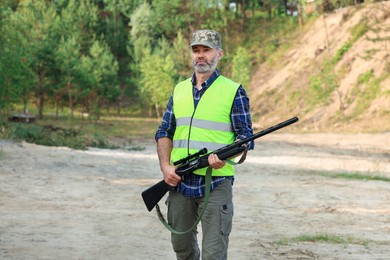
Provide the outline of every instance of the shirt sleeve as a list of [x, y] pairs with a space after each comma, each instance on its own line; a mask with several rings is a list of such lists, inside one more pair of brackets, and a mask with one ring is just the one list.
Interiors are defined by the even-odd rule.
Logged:
[[163, 137], [167, 137], [171, 139], [172, 141], [176, 127], [176, 120], [173, 111], [173, 95], [171, 95], [162, 119], [162, 122], [157, 131], [156, 130], [155, 138], [156, 142], [157, 140]]
[[[236, 140], [239, 139], [241, 140], [250, 136], [253, 135], [252, 121], [250, 114], [250, 102], [246, 92], [242, 86], [240, 86], [237, 91], [233, 104], [231, 114], [231, 118], [233, 130], [236, 136]], [[252, 141], [247, 144], [249, 150], [254, 149], [254, 141]]]

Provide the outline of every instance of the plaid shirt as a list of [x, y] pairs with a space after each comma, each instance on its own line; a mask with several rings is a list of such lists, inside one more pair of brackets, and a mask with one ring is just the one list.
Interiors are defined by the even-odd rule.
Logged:
[[[253, 134], [250, 112], [249, 99], [243, 87], [240, 85], [236, 94], [232, 107], [231, 116], [232, 128], [237, 139], [243, 139]], [[206, 177], [194, 174], [190, 174], [183, 176], [182, 182], [177, 187], [177, 191], [181, 192], [183, 195], [189, 198], [196, 198], [203, 197], [205, 193], [205, 178]], [[176, 127], [176, 119], [173, 112], [173, 96], [171, 95], [167, 105], [167, 107], [162, 120], [162, 123], [156, 133], [155, 137], [156, 141], [160, 138], [167, 137], [172, 140]], [[198, 90], [196, 87], [196, 81], [194, 73], [191, 80], [193, 85], [194, 106], [196, 107], [201, 97], [208, 88], [215, 80], [220, 75], [217, 69], [211, 76], [211, 77], [202, 84], [202, 89]], [[215, 189], [219, 183], [226, 179], [230, 179], [233, 185], [234, 177], [212, 177], [211, 186], [211, 190]], [[254, 141], [248, 143], [248, 149], [254, 149]]]

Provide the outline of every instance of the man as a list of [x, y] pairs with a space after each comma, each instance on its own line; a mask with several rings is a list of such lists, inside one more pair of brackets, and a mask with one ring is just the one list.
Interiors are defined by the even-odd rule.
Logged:
[[[175, 168], [172, 163], [198, 151], [205, 147], [209, 152], [249, 136], [253, 134], [252, 125], [249, 109], [249, 100], [245, 91], [242, 86], [220, 75], [217, 65], [223, 54], [221, 36], [218, 32], [211, 30], [199, 30], [193, 33], [191, 45], [191, 57], [194, 70], [192, 77], [178, 84], [170, 98], [161, 125], [156, 133], [157, 149], [161, 169], [165, 182], [176, 189], [170, 192], [167, 200], [168, 212], [168, 223], [176, 230], [182, 231], [187, 230], [196, 222], [197, 218], [205, 203], [205, 176], [207, 168], [197, 170], [192, 174], [186, 175], [182, 178], [175, 173]], [[217, 155], [211, 154], [208, 158], [209, 164], [212, 169], [211, 192], [208, 199], [208, 204], [202, 217], [201, 221], [203, 237], [202, 250], [202, 259], [226, 259], [228, 246], [229, 235], [231, 231], [233, 212], [232, 189], [234, 178], [234, 169], [232, 165], [220, 160]], [[171, 234], [172, 245], [178, 259], [200, 259], [200, 252], [197, 241], [197, 230], [184, 234]], [[253, 141], [247, 144], [248, 149], [253, 149]]]

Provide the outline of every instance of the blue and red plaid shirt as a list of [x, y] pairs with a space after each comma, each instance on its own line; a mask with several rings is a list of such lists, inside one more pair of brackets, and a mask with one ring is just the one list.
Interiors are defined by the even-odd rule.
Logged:
[[[231, 115], [232, 128], [236, 139], [243, 139], [253, 134], [252, 123], [250, 113], [250, 108], [249, 99], [246, 92], [241, 84], [237, 91], [232, 108]], [[194, 174], [190, 174], [183, 176], [182, 182], [177, 187], [177, 191], [182, 193], [185, 196], [189, 198], [196, 198], [203, 197], [205, 193], [205, 178], [206, 177]], [[160, 126], [156, 132], [155, 138], [156, 142], [159, 138], [166, 137], [173, 139], [174, 134], [176, 127], [176, 119], [173, 110], [173, 98], [172, 94], [169, 100]], [[200, 99], [208, 88], [220, 74], [218, 70], [216, 69], [209, 79], [202, 83], [202, 89], [198, 90], [196, 87], [196, 81], [194, 73], [191, 80], [193, 86], [194, 106], [196, 107]], [[215, 189], [219, 183], [226, 179], [230, 179], [233, 185], [234, 177], [212, 177], [211, 186], [211, 190]], [[254, 141], [247, 143], [248, 150], [254, 148]]]

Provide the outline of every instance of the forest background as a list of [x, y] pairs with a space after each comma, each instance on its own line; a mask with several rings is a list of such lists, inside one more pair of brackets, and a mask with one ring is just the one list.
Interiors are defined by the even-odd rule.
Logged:
[[[354, 131], [389, 131], [389, 110], [388, 106], [390, 65], [387, 44], [389, 40], [388, 36], [379, 36], [381, 31], [387, 31], [381, 27], [390, 15], [387, 4], [382, 17], [371, 20], [366, 16], [349, 28], [348, 35], [338, 46], [331, 49], [330, 37], [325, 18], [347, 8], [354, 8], [342, 15], [343, 22], [348, 21], [358, 10], [381, 1], [339, 0], [310, 1], [270, 0], [257, 1], [249, 0], [234, 1], [220, 0], [209, 1], [201, 0], [182, 1], [178, 0], [79, 0], [4, 0], [0, 5], [0, 83], [1, 137], [23, 139], [45, 144], [53, 144], [84, 147], [88, 145], [107, 147], [106, 138], [129, 136], [152, 137], [175, 84], [191, 75], [188, 45], [193, 31], [200, 28], [210, 28], [222, 32], [225, 57], [218, 67], [223, 74], [244, 85], [252, 100], [252, 112], [255, 126], [269, 124], [300, 108], [295, 114], [302, 115], [307, 124], [293, 129], [312, 131], [328, 131], [341, 125], [347, 125], [363, 115], [378, 97], [382, 97], [380, 108], [374, 111], [376, 117], [380, 119], [375, 127], [368, 128], [363, 125], [345, 130]], [[289, 78], [306, 85], [298, 88], [286, 79], [282, 82], [265, 81], [286, 65], [297, 44], [304, 45], [300, 40], [317, 22], [321, 21], [324, 40], [311, 47], [307, 41], [306, 49], [313, 48], [313, 63], [294, 64], [306, 68]], [[357, 76], [354, 83], [355, 88], [343, 95], [340, 89], [342, 78], [348, 68], [340, 63], [357, 42], [364, 38], [376, 43], [376, 47], [366, 48], [364, 54], [366, 61], [378, 53], [388, 53], [383, 57], [379, 72], [368, 67]], [[33, 114], [37, 119], [34, 125], [22, 126], [5, 122], [14, 113]], [[337, 109], [331, 111], [330, 116], [322, 117], [324, 107], [332, 103], [337, 99]], [[93, 133], [93, 137], [79, 139], [69, 144], [65, 137], [77, 137], [88, 132]], [[367, 36], [370, 31], [375, 33], [376, 37]], [[321, 125], [320, 118], [325, 118]]]

